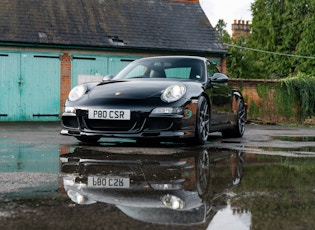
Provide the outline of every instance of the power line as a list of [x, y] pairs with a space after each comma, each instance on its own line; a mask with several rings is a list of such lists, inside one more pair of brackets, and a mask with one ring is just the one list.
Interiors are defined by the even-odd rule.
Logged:
[[241, 49], [253, 51], [257, 52], [270, 54], [284, 56], [288, 57], [292, 57], [308, 59], [315, 59], [315, 57], [313, 56], [305, 56], [301, 55], [287, 54], [278, 52], [274, 52], [262, 50], [257, 49], [253, 48], [246, 47], [230, 44], [224, 43], [225, 46], [233, 47]]

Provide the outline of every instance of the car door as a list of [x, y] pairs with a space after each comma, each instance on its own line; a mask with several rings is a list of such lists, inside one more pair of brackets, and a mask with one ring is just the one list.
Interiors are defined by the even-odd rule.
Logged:
[[210, 95], [211, 105], [211, 125], [225, 125], [228, 121], [228, 115], [231, 109], [231, 90], [227, 84], [228, 80], [227, 76], [219, 72], [215, 66], [211, 62], [207, 62], [208, 85], [208, 95]]

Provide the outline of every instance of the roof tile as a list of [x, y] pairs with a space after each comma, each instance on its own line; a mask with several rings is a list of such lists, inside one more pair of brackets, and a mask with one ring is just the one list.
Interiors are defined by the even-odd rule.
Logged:
[[194, 1], [154, 0], [40, 0], [0, 0], [0, 42], [58, 45], [81, 46], [112, 47], [122, 47], [127, 48], [190, 51], [216, 53], [227, 53], [218, 35], [211, 25], [200, 5]]

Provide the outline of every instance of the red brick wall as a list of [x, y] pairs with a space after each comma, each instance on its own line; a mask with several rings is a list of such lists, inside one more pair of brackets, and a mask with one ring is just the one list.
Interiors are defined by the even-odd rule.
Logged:
[[233, 87], [241, 90], [242, 92], [243, 97], [247, 98], [247, 101], [249, 108], [252, 102], [256, 102], [254, 103], [257, 104], [262, 100], [258, 94], [257, 89], [258, 86], [262, 84], [267, 84], [268, 86], [268, 88], [272, 89], [276, 83], [278, 81], [274, 80], [263, 80], [243, 79], [236, 79], [230, 78], [229, 81], [229, 85], [233, 86]]
[[222, 59], [220, 63], [219, 62], [218, 67], [219, 71], [225, 74], [226, 74], [227, 70], [226, 69], [226, 58], [225, 58], [223, 59]]
[[68, 53], [64, 53], [61, 57], [61, 68], [60, 75], [61, 73], [60, 92], [60, 112], [62, 115], [64, 104], [71, 89], [71, 57]]

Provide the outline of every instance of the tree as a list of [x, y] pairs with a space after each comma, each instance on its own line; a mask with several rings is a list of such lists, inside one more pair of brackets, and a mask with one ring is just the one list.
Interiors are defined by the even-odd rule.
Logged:
[[315, 42], [314, 44], [315, 36], [315, 29], [314, 25], [315, 17], [315, 5], [312, 0], [312, 4], [308, 4], [307, 10], [308, 12], [303, 22], [302, 32], [300, 36], [300, 40], [297, 46], [297, 51], [295, 52], [299, 55], [303, 56], [307, 56], [309, 58], [300, 59], [298, 70], [303, 73], [310, 74], [314, 74], [315, 66], [315, 56], [314, 58], [315, 50]]
[[[219, 35], [222, 41], [227, 45], [228, 55], [226, 59], [227, 73], [229, 77], [234, 78], [260, 78], [261, 76], [253, 71], [253, 65], [251, 59], [252, 58], [251, 53], [253, 52], [242, 49], [236, 47], [241, 46], [247, 43], [247, 37], [239, 37], [236, 41], [232, 41], [232, 38], [227, 31], [226, 28], [227, 23], [225, 23], [223, 19], [220, 19], [215, 27], [215, 28]], [[237, 45], [233, 47], [232, 43], [235, 45]]]
[[227, 24], [223, 19], [219, 19], [217, 25], [216, 24], [215, 29], [218, 33], [221, 39], [224, 43], [229, 43], [231, 42], [231, 38], [227, 30], [226, 29]]
[[252, 31], [246, 46], [261, 50], [267, 51], [263, 53], [255, 52], [253, 58], [258, 62], [253, 64], [258, 70], [268, 74], [268, 78], [283, 78], [294, 74], [298, 72], [313, 72], [315, 65], [315, 59], [302, 57], [303, 56], [314, 55], [315, 51], [314, 39], [315, 37], [315, 30], [313, 24], [315, 18], [314, 13], [315, 1], [303, 0], [295, 1], [297, 0], [256, 0], [251, 7], [253, 17], [252, 24]]

